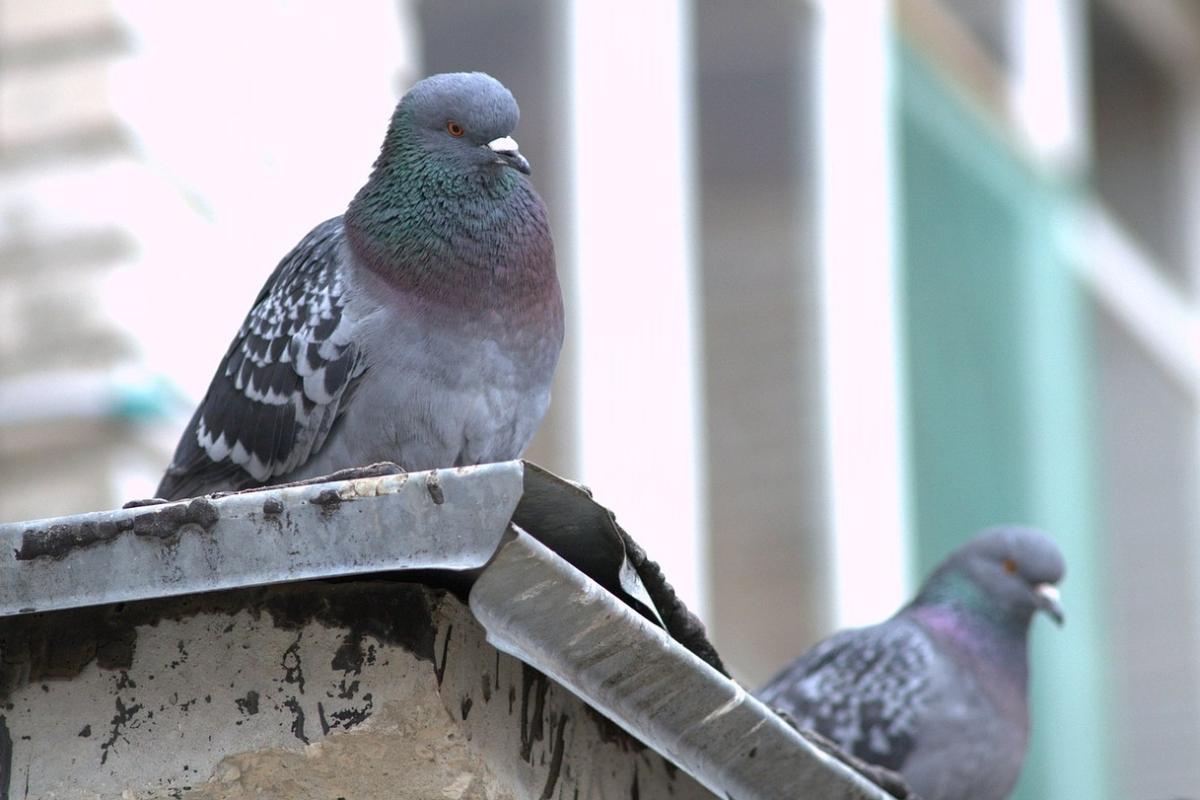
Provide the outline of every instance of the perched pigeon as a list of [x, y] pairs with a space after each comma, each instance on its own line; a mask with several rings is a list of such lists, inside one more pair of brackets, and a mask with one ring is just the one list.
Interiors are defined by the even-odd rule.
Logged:
[[1025, 754], [1029, 729], [1027, 636], [1032, 617], [1039, 608], [1062, 624], [1056, 586], [1064, 575], [1064, 559], [1055, 544], [1040, 531], [1018, 527], [998, 527], [983, 531], [951, 553], [924, 583], [915, 599], [882, 624], [841, 632], [820, 643], [789, 666], [758, 694], [763, 702], [789, 715], [800, 728], [814, 729], [862, 760], [899, 772], [922, 800], [999, 800], [1008, 796], [1017, 780]]
[[438, 74], [420, 81], [400, 100], [370, 177], [343, 215], [318, 225], [280, 263], [259, 294], [181, 440], [157, 492], [167, 499], [296, 480], [383, 460], [416, 470], [512, 459], [524, 450], [544, 415], [563, 336], [563, 309], [546, 209], [527, 177], [531, 169], [511, 137], [520, 111], [505, 86], [484, 73]]

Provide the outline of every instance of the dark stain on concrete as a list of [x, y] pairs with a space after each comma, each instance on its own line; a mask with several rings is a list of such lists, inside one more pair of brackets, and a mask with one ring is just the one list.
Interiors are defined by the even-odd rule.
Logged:
[[[568, 717], [564, 714], [559, 714], [555, 728], [555, 733], [550, 764], [545, 784], [539, 800], [548, 800], [552, 797], [560, 776], [564, 754], [564, 732]], [[636, 785], [636, 766], [635, 768], [635, 787]]]
[[127, 707], [120, 696], [115, 698], [116, 712], [110, 722], [111, 726], [108, 739], [101, 744], [101, 765], [106, 763], [110, 749], [118, 739], [123, 739], [125, 728], [133, 723], [137, 715], [143, 708], [142, 704], [132, 703]]
[[296, 697], [290, 697], [284, 701], [283, 705], [292, 713], [293, 717], [291, 728], [292, 735], [305, 744], [310, 744], [309, 740], [305, 733], [305, 713], [301, 705]]
[[463, 721], [467, 720], [473, 704], [472, 698], [468, 695], [461, 699], [460, 708], [461, 718]]
[[344, 700], [353, 700], [355, 695], [359, 693], [359, 679], [351, 680], [348, 685], [345, 678], [337, 682], [337, 699]]
[[442, 685], [447, 664], [448, 647], [451, 636], [453, 632], [453, 625], [448, 623], [442, 647], [441, 660], [440, 665], [435, 658], [434, 665], [435, 675], [439, 689]]
[[365, 704], [359, 708], [351, 707], [332, 712], [327, 716], [332, 721], [328, 723], [330, 728], [340, 728], [344, 730], [349, 730], [369, 719], [373, 711], [373, 694], [366, 693], [361, 697]]
[[360, 686], [360, 681], [356, 679], [348, 682], [343, 678], [339, 683], [337, 694], [338, 699], [350, 700], [354, 698], [358, 691]]
[[330, 727], [325, 714], [323, 703], [319, 701], [318, 704], [318, 719], [322, 731], [322, 735], [329, 735]]
[[298, 633], [294, 642], [285, 650], [279, 665], [284, 669], [283, 682], [297, 685], [300, 694], [304, 693], [305, 682], [302, 663], [299, 653], [299, 649], [302, 633]]
[[543, 717], [545, 700], [549, 687], [549, 682], [546, 676], [529, 665], [522, 663], [522, 687], [520, 721], [521, 744], [520, 757], [528, 763], [532, 763], [531, 758], [533, 744], [544, 739], [544, 724]]
[[5, 716], [0, 716], [0, 800], [9, 800], [10, 794], [10, 788], [13, 777], [12, 767], [13, 743]]
[[241, 713], [248, 716], [256, 715], [259, 711], [259, 701], [260, 697], [258, 692], [254, 690], [249, 690], [244, 698], [235, 698], [235, 704]]
[[[349, 630], [352, 641], [360, 642], [366, 637], [405, 649], [419, 659], [434, 663], [434, 612], [446, 593], [417, 584], [383, 580], [358, 580], [350, 582], [305, 582], [14, 616], [0, 619], [0, 702], [5, 702], [16, 688], [50, 679], [71, 679], [93, 661], [102, 669], [127, 669], [132, 665], [139, 626], [153, 626], [164, 620], [180, 620], [199, 614], [237, 614], [245, 611], [255, 617], [267, 614], [276, 628], [298, 631], [310, 623]], [[347, 664], [355, 660], [347, 653]]]
[[85, 724], [85, 726], [81, 729], [77, 735], [80, 738], [90, 738], [92, 734], [92, 730], [90, 724]]

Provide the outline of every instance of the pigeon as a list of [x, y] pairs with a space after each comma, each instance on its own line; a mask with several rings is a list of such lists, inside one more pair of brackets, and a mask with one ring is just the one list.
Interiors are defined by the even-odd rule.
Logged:
[[985, 529], [952, 552], [922, 585], [916, 597], [883, 624], [843, 631], [821, 642], [784, 669], [757, 695], [763, 702], [790, 718], [798, 728], [815, 730], [861, 760], [899, 773], [922, 800], [1001, 800], [1009, 795], [1019, 776], [1028, 741], [1028, 633], [1034, 613], [1043, 610], [1061, 626], [1063, 618], [1057, 587], [1065, 572], [1063, 556], [1048, 535], [1031, 528], [1010, 526]]
[[530, 167], [512, 136], [520, 113], [511, 92], [491, 76], [479, 72], [432, 75], [415, 84], [398, 103], [370, 177], [342, 215], [318, 224], [280, 263], [265, 283], [181, 438], [156, 494], [167, 500], [296, 481], [377, 462], [390, 462], [412, 471], [517, 459], [532, 438], [548, 406], [551, 382], [563, 341], [563, 307], [546, 207], [529, 180]]

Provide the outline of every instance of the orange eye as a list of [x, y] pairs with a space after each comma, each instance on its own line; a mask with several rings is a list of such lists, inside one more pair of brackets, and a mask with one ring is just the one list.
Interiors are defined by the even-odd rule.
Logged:
[[456, 137], [461, 137], [465, 134], [465, 130], [462, 125], [452, 120], [451, 120], [446, 123], [446, 129], [450, 135]]
[[1003, 566], [1006, 572], [1010, 574], [1014, 574], [1017, 570], [1017, 566], [1016, 562], [1011, 559], [1005, 559]]

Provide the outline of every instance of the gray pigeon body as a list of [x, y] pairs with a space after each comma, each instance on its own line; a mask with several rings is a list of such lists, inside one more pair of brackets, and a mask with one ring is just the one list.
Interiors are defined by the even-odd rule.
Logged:
[[758, 695], [763, 702], [789, 715], [800, 728], [816, 730], [862, 760], [899, 772], [922, 800], [1001, 800], [1009, 795], [1019, 776], [1029, 738], [1027, 634], [1035, 611], [1044, 610], [1061, 624], [1056, 587], [1064, 572], [1063, 556], [1049, 538], [1033, 529], [1005, 526], [984, 531], [953, 552], [924, 583], [916, 598], [883, 624], [840, 632], [815, 646], [780, 673]]
[[563, 336], [563, 309], [546, 209], [527, 177], [529, 167], [510, 135], [518, 121], [518, 106], [506, 88], [482, 72], [435, 75], [416, 84], [399, 103], [370, 178], [343, 215], [320, 224], [281, 262], [266, 283], [220, 365], [205, 396], [182, 437], [157, 493], [167, 499], [297, 480], [382, 460], [417, 470], [513, 459], [525, 449], [544, 415]]

